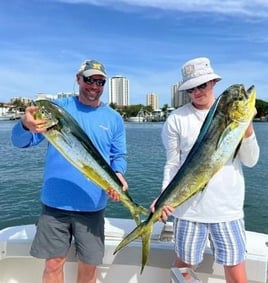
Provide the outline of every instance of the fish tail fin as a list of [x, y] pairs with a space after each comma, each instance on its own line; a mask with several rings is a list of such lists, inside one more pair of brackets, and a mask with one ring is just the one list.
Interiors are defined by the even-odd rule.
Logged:
[[148, 216], [149, 214], [149, 210], [138, 204], [133, 200], [128, 191], [125, 191], [124, 193], [126, 197], [127, 197], [129, 201], [126, 201], [125, 204], [128, 208], [131, 214], [137, 225], [139, 225], [141, 222], [140, 215], [142, 214]]
[[149, 210], [144, 207], [140, 205], [139, 204], [138, 209], [140, 214], [148, 216], [149, 214]]
[[130, 212], [137, 225], [141, 224], [141, 220], [140, 216], [141, 214], [146, 215], [150, 214], [149, 213], [149, 210], [135, 203], [135, 206], [130, 207]]
[[121, 241], [115, 249], [113, 254], [115, 254], [120, 250], [130, 243], [142, 235], [144, 229], [146, 228], [144, 222], [140, 224], [131, 232]]
[[116, 248], [113, 254], [115, 254], [131, 242], [140, 237], [142, 238], [142, 261], [141, 274], [143, 271], [144, 267], [147, 262], [150, 248], [150, 243], [151, 235], [153, 227], [153, 223], [146, 221], [144, 221], [139, 225], [122, 240]]
[[140, 214], [136, 212], [136, 210], [133, 212], [131, 212], [133, 218], [136, 223], [136, 225], [142, 224], [141, 223], [141, 221]]
[[141, 275], [147, 262], [150, 249], [151, 234], [152, 234], [153, 225], [149, 225], [147, 231], [146, 229], [142, 235], [141, 234], [142, 240], [142, 266], [140, 272]]

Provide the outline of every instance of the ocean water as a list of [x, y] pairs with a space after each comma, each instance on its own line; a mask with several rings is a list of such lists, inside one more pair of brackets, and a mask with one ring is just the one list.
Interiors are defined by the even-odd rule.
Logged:
[[[11, 143], [10, 138], [11, 129], [16, 121], [0, 121], [0, 229], [10, 226], [17, 225], [34, 223], [38, 217], [40, 210], [39, 196], [42, 179], [44, 163], [44, 157], [47, 144], [44, 142], [35, 147], [24, 149], [15, 148]], [[163, 123], [126, 123], [127, 140], [128, 150], [128, 170], [126, 176], [129, 186], [129, 192], [135, 201], [147, 207], [158, 195], [160, 191], [165, 160], [165, 153], [161, 141], [160, 133]], [[268, 149], [267, 145], [268, 127], [268, 123], [255, 123], [255, 129], [261, 150], [260, 160], [256, 166], [250, 169], [244, 168], [246, 183], [245, 212], [245, 217], [246, 229], [249, 230], [264, 233], [268, 233], [268, 190], [267, 171]], [[120, 203], [110, 201], [106, 211], [106, 216], [127, 218], [131, 217], [126, 208]]]

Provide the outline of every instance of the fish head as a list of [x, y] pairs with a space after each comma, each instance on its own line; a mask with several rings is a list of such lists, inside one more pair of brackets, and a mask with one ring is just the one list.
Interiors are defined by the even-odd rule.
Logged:
[[34, 115], [34, 118], [37, 119], [45, 120], [48, 122], [44, 125], [41, 126], [44, 127], [48, 129], [58, 124], [59, 120], [57, 119], [55, 111], [53, 107], [51, 107], [51, 102], [48, 100], [36, 100], [34, 103], [35, 105], [39, 107], [37, 111]]
[[236, 84], [231, 86], [224, 91], [220, 102], [222, 106], [221, 108], [221, 112], [228, 117], [229, 120], [236, 121], [240, 123], [247, 122], [251, 121], [255, 114], [255, 108], [256, 94], [255, 87], [251, 86], [247, 91], [243, 84]]

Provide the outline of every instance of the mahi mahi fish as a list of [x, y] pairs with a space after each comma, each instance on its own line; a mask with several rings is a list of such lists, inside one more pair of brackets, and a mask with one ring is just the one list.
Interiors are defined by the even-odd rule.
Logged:
[[245, 132], [255, 114], [255, 103], [256, 95], [254, 86], [252, 86], [246, 91], [242, 84], [237, 84], [231, 86], [222, 93], [214, 103], [209, 111], [196, 140], [184, 163], [166, 188], [160, 195], [155, 204], [155, 210], [149, 214], [146, 220], [139, 225], [123, 239], [115, 249], [114, 254], [134, 240], [141, 236], [142, 244], [142, 261], [141, 274], [148, 259], [150, 246], [150, 242], [153, 225], [161, 216], [162, 210], [165, 205], [175, 208], [182, 204], [198, 192], [203, 190], [209, 181], [224, 165], [230, 158], [234, 158], [242, 140]]
[[140, 224], [140, 214], [148, 215], [148, 210], [134, 202], [128, 192], [122, 190], [122, 184], [116, 174], [109, 165], [96, 148], [88, 136], [72, 116], [61, 107], [49, 100], [38, 100], [33, 103], [39, 108], [35, 115], [35, 119], [43, 119], [47, 121], [45, 127], [47, 129], [43, 134], [48, 141], [75, 167], [87, 178], [96, 184], [101, 188], [106, 191], [113, 189], [119, 194], [120, 200], [124, 206], [128, 208], [136, 223]]

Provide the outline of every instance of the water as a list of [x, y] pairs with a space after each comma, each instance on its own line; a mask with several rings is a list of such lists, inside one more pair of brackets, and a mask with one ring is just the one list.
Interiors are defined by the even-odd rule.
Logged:
[[[15, 122], [13, 121], [1, 121], [0, 124], [0, 192], [0, 229], [10, 226], [17, 225], [35, 223], [40, 211], [39, 194], [42, 178], [44, 162], [44, 157], [47, 144], [44, 142], [36, 147], [25, 149], [20, 149], [16, 148], [11, 144], [10, 137], [10, 131]], [[162, 146], [160, 134], [163, 123], [126, 123], [127, 140], [128, 148], [128, 170], [126, 176], [129, 186], [129, 190], [134, 200], [147, 208], [160, 192], [163, 173], [163, 168], [165, 161], [165, 153]], [[253, 168], [244, 168], [246, 183], [245, 216], [246, 229], [257, 232], [268, 233], [268, 188], [266, 162], [268, 159], [268, 148], [266, 145], [266, 141], [268, 134], [268, 123], [255, 123], [256, 134], [261, 148], [261, 155], [258, 164]], [[129, 213], [125, 207], [119, 203], [109, 202], [106, 212], [106, 216], [129, 218], [131, 217]]]

